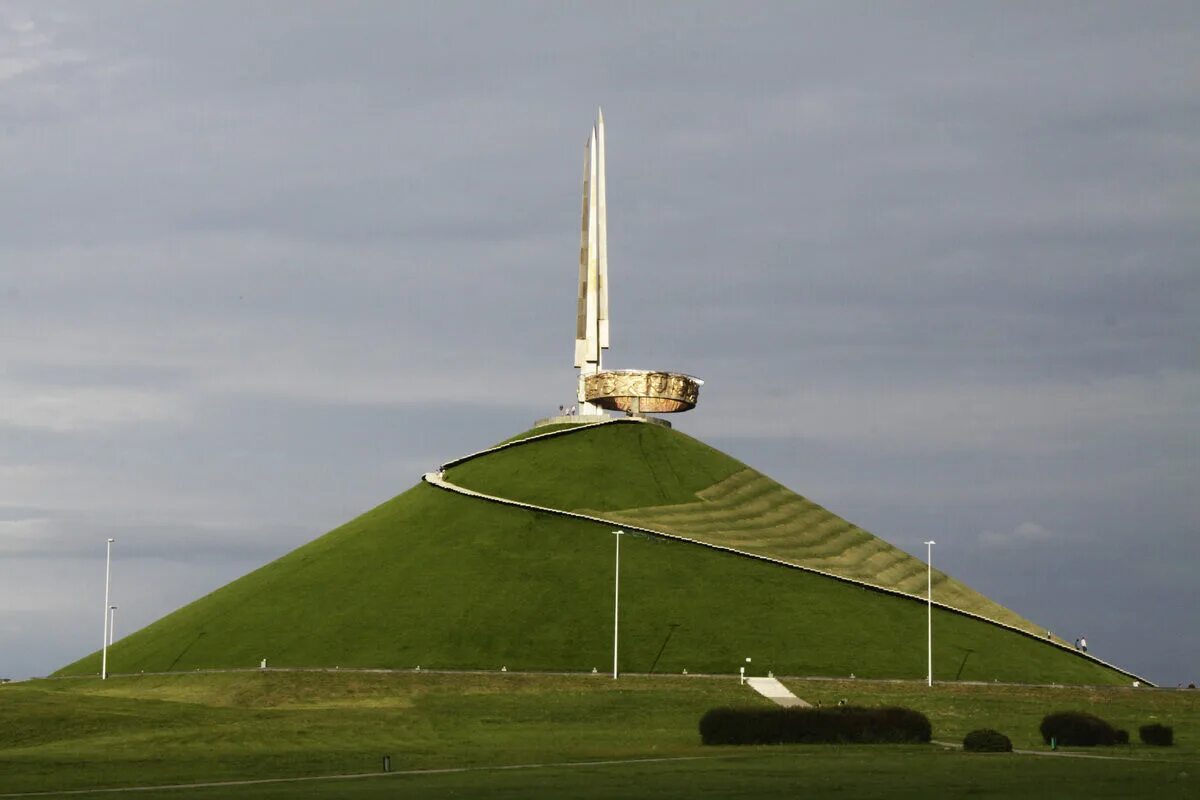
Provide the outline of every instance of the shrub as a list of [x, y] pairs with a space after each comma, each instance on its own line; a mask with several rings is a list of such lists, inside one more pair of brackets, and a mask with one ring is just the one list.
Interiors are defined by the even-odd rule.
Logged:
[[1130, 737], [1128, 731], [1124, 729], [1117, 729], [1115, 732], [1115, 737], [1114, 744], [1121, 745], [1128, 745], [1130, 742]]
[[1003, 734], [991, 729], [978, 729], [968, 733], [963, 740], [963, 750], [971, 752], [1011, 752], [1013, 748], [1010, 739]]
[[850, 706], [824, 708], [721, 708], [710, 710], [700, 720], [700, 734], [704, 744], [857, 743], [913, 743], [928, 742], [933, 734], [930, 722], [924, 714], [907, 708], [893, 707], [870, 708]]
[[1173, 746], [1173, 727], [1155, 723], [1154, 724], [1144, 725], [1139, 728], [1139, 736], [1142, 742], [1149, 745], [1162, 746]]
[[[1079, 711], [1063, 711], [1047, 715], [1041, 722], [1040, 731], [1044, 741], [1049, 744], [1053, 737], [1059, 745], [1074, 746], [1114, 745], [1120, 742], [1120, 733], [1108, 722], [1090, 713]], [[1125, 741], [1128, 742], [1128, 733], [1124, 732]]]

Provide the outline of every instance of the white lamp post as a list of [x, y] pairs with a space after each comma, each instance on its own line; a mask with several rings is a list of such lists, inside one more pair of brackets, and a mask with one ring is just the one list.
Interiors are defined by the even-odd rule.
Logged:
[[117, 605], [111, 605], [109, 608], [108, 644], [111, 647], [113, 643], [115, 635], [115, 613], [118, 607]]
[[109, 605], [111, 560], [111, 549], [115, 539], [108, 537], [106, 548], [106, 568], [105, 591], [104, 622], [104, 628], [102, 640], [102, 666], [101, 675], [103, 681], [107, 679], [107, 652], [109, 641], [109, 629], [110, 609]]
[[620, 530], [613, 531], [616, 543], [615, 556], [614, 589], [614, 619], [613, 642], [613, 665], [612, 676], [614, 680], [618, 678], [618, 638], [619, 616], [619, 577], [620, 551], [619, 546], [620, 538], [625, 533]]
[[927, 685], [931, 687], [933, 674], [932, 649], [932, 567], [931, 560], [932, 546], [937, 542], [930, 540], [925, 542], [927, 546], [927, 660], [928, 667], [927, 674]]

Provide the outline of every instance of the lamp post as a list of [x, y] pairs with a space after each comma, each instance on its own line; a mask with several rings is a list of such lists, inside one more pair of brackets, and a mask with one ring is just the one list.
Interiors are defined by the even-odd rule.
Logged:
[[619, 593], [620, 539], [624, 532], [620, 530], [613, 531], [616, 543], [615, 554], [614, 593], [614, 617], [613, 640], [613, 665], [612, 676], [614, 680], [618, 678], [618, 639], [619, 617]]
[[109, 641], [109, 624], [110, 614], [109, 601], [110, 589], [111, 555], [112, 545], [116, 539], [107, 538], [106, 551], [105, 605], [104, 610], [104, 628], [102, 640], [102, 667], [101, 674], [102, 680], [107, 680], [107, 652]]
[[927, 549], [927, 662], [928, 666], [927, 673], [927, 685], [931, 688], [933, 675], [932, 646], [932, 566], [931, 562], [932, 546], [937, 542], [930, 540], [925, 542]]
[[118, 607], [117, 605], [111, 605], [109, 608], [108, 640], [109, 648], [113, 643], [115, 635], [115, 613]]

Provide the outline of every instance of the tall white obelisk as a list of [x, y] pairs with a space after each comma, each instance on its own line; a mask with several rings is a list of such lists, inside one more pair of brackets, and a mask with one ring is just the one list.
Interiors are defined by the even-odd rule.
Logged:
[[[575, 352], [574, 366], [579, 370], [577, 396], [577, 414], [595, 422], [606, 417], [606, 411], [616, 411], [644, 419], [646, 414], [672, 413], [689, 410], [695, 407], [703, 380], [685, 374], [660, 370], [604, 369], [602, 362], [603, 351], [610, 348], [605, 169], [605, 130], [602, 110], [591, 130], [585, 149]], [[549, 418], [538, 422], [547, 424], [560, 418]]]
[[604, 127], [603, 115], [601, 110], [585, 147], [585, 157], [576, 340], [575, 345], [575, 367], [580, 370], [577, 396], [579, 415], [603, 415], [603, 409], [585, 400], [584, 379], [602, 369], [602, 351], [609, 348], [608, 278], [607, 259]]

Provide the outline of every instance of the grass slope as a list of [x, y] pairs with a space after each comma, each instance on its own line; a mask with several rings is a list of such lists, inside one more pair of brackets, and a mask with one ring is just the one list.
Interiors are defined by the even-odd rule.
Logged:
[[[746, 468], [745, 464], [686, 435], [658, 425], [625, 422], [592, 426], [487, 454], [452, 467], [446, 474], [456, 483], [472, 489], [499, 494], [507, 498], [562, 509], [587, 509], [605, 511], [694, 501], [699, 492]], [[519, 441], [544, 432], [559, 430], [555, 425], [530, 430], [508, 441]]]
[[[1045, 751], [1036, 729], [1042, 714], [1062, 708], [1090, 710], [1135, 733], [1132, 746], [1091, 750], [1132, 761], [1103, 761], [1009, 755], [979, 756], [925, 747], [837, 747], [707, 748], [700, 745], [696, 724], [702, 712], [719, 705], [766, 703], [732, 678], [570, 676], [393, 674], [343, 673], [233, 673], [42, 681], [0, 687], [0, 793], [370, 772], [378, 770], [380, 755], [391, 754], [395, 770], [479, 767], [474, 773], [138, 793], [138, 797], [264, 798], [355, 797], [795, 797], [800, 785], [805, 797], [1045, 796], [1050, 786], [1055, 797], [1188, 797], [1200, 762], [1200, 692], [985, 686], [945, 686], [863, 681], [787, 681], [796, 694], [826, 706], [845, 698], [856, 704], [900, 704], [928, 714], [937, 740], [957, 741], [975, 727], [991, 727], [1009, 734], [1017, 747]], [[503, 765], [716, 755], [717, 760], [503, 771], [486, 768]], [[1137, 743], [1136, 727], [1152, 720], [1174, 726], [1177, 746], [1154, 749]]]
[[[123, 673], [254, 667], [265, 656], [272, 666], [411, 667], [590, 671], [611, 664], [613, 539], [608, 527], [480, 501], [421, 484], [338, 529], [122, 639], [109, 652], [109, 671]], [[780, 566], [684, 543], [631, 535], [622, 543], [621, 668], [639, 672], [733, 672], [749, 655], [757, 668], [783, 674], [914, 678], [925, 674], [925, 609], [921, 604]], [[949, 612], [935, 610], [935, 671], [939, 677], [1022, 682], [1125, 683], [1118, 673], [1034, 639]], [[63, 675], [97, 674], [100, 656], [93, 654], [60, 670]]]
[[[617, 424], [602, 426], [485, 455], [451, 468], [449, 480], [471, 489], [535, 504], [577, 511], [766, 556], [912, 594], [925, 595], [927, 572], [925, 563], [715, 449], [673, 430], [647, 424]], [[940, 602], [1041, 635], [1045, 630], [944, 573], [934, 570], [934, 593]]]

